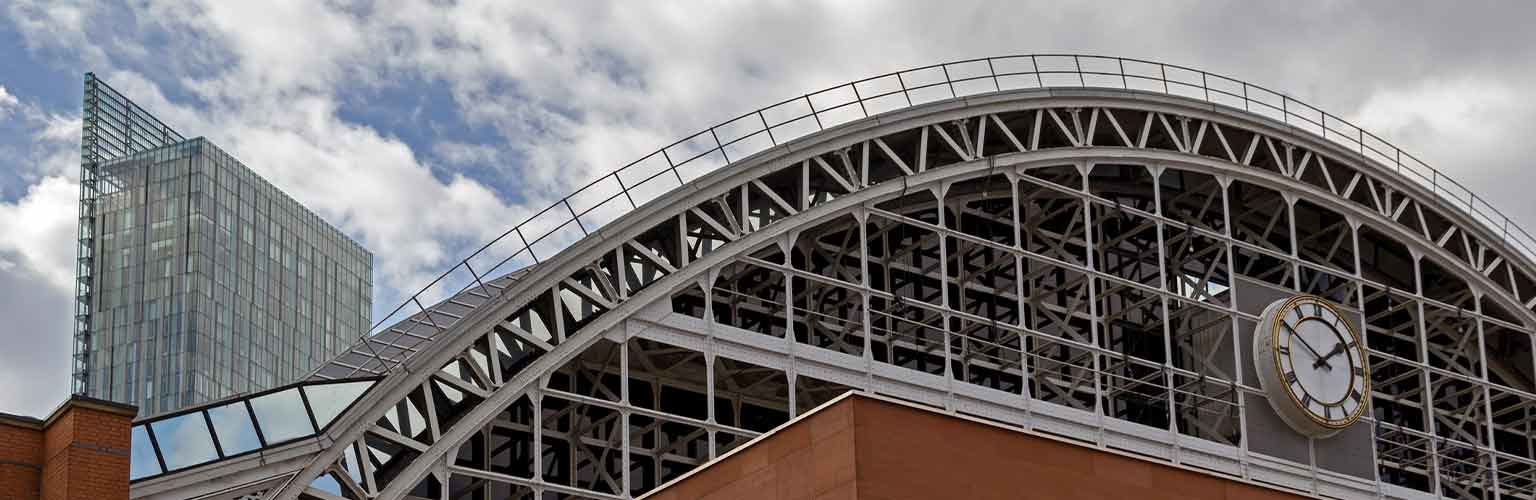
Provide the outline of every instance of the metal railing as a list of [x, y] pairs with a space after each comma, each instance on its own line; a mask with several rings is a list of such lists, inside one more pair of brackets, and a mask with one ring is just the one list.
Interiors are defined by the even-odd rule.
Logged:
[[[1103, 88], [1145, 91], [1180, 96], [1247, 111], [1339, 144], [1376, 163], [1379, 168], [1403, 174], [1487, 226], [1507, 244], [1536, 259], [1536, 238], [1468, 189], [1422, 161], [1348, 121], [1274, 91], [1225, 76], [1176, 65], [1120, 57], [1062, 54], [1042, 54], [980, 58], [930, 65], [862, 79], [785, 100], [742, 115], [683, 138], [588, 183], [480, 247], [411, 296], [372, 327], [368, 335], [408, 317], [417, 316], [415, 323], [432, 323], [421, 300], [449, 296], [472, 287], [482, 287], [505, 266], [540, 262], [610, 221], [721, 166], [836, 125], [934, 101], [1008, 90], [1036, 88]], [[412, 346], [400, 346], [412, 351], [430, 340], [422, 339]], [[373, 351], [366, 335], [358, 342]], [[404, 355], [386, 369], [398, 369]]]

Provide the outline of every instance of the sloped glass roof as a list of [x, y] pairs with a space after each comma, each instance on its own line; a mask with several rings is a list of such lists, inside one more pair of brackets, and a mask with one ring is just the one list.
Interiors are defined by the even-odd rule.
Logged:
[[[324, 365], [304, 381], [137, 422], [133, 425], [130, 479], [135, 481], [252, 453], [316, 435], [347, 410], [383, 376], [347, 363], [352, 361], [362, 366], [385, 366], [402, 361], [425, 347], [441, 329], [431, 329], [432, 334], [406, 350], [393, 344], [406, 336], [423, 338], [416, 330], [424, 321], [413, 321], [414, 317], [359, 341], [395, 348], [381, 350], [393, 356], [386, 359], [372, 355], [380, 350], [355, 347]], [[423, 314], [435, 314], [437, 322], [450, 324], [492, 298], [467, 290], [428, 308]], [[499, 291], [514, 283], [531, 269], [523, 268], [486, 283], [490, 288]]]
[[130, 479], [134, 481], [255, 452], [316, 435], [327, 427], [378, 381], [378, 377], [298, 383], [178, 413], [170, 414], [135, 423], [131, 432], [131, 462]]

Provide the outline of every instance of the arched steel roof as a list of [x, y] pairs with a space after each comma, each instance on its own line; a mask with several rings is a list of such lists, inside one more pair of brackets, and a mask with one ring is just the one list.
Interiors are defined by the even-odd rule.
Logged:
[[1322, 137], [1375, 163], [1379, 168], [1397, 173], [1444, 199], [1444, 205], [1464, 212], [1468, 217], [1486, 225], [1493, 236], [1528, 259], [1536, 255], [1536, 237], [1454, 178], [1380, 137], [1340, 117], [1266, 87], [1198, 69], [1141, 59], [1083, 54], [1036, 54], [987, 57], [935, 64], [869, 77], [786, 99], [689, 135], [592, 181], [507, 230], [440, 275], [373, 325], [376, 330], [422, 308], [418, 296], [442, 296], [443, 289], [498, 275], [506, 264], [541, 260], [536, 245], [549, 253], [569, 243], [578, 231], [583, 235], [613, 219], [604, 207], [610, 203], [636, 208], [668, 191], [656, 187], [675, 177], [678, 187], [701, 174], [827, 128], [924, 103], [1029, 88], [1082, 88], [1131, 90], [1180, 96], [1251, 113], [1283, 123], [1286, 128]]
[[[943, 190], [957, 182], [995, 174], [1016, 177], [1037, 166], [1128, 162], [1172, 167], [1280, 189], [1399, 241], [1414, 241], [1412, 251], [1430, 256], [1508, 310], [1525, 329], [1532, 323], [1536, 292], [1531, 286], [1531, 238], [1475, 196], [1390, 145], [1342, 120], [1268, 90], [1197, 70], [1128, 59], [1053, 55], [988, 58], [942, 64], [875, 77], [787, 100], [679, 141], [590, 184], [489, 243], [428, 286], [478, 289], [506, 263], [528, 258], [540, 265], [459, 318], [438, 323], [415, 296], [417, 324], [443, 324], [429, 347], [409, 346], [382, 370], [349, 373], [387, 377], [337, 420], [324, 440], [345, 445], [363, 440], [384, 414], [404, 400], [443, 384], [474, 400], [422, 442], [403, 435], [385, 436], [413, 455], [382, 477], [369, 470], [358, 485], [368, 495], [397, 496], [434, 471], [434, 463], [482, 423], [514, 401], [535, 381], [655, 302], [692, 283], [711, 280], [718, 267], [795, 233], [917, 190]], [[264, 479], [279, 471], [298, 471], [297, 479], [276, 498], [296, 498], [307, 483], [337, 465], [343, 445], [298, 454], [259, 474], [230, 469], [227, 478]], [[659, 242], [641, 242], [657, 225], [674, 223], [718, 236], [721, 246], [663, 256]], [[837, 194], [818, 200], [785, 197], [763, 179], [790, 170], [821, 177]], [[914, 156], [893, 150], [884, 139], [902, 134], [921, 134], [923, 148], [934, 143], [949, 160], [928, 165], [926, 148]], [[742, 220], [722, 220], [713, 206], [734, 195]], [[1003, 114], [1034, 117], [1026, 136], [1004, 124]], [[749, 196], [766, 213], [756, 226], [746, 216]], [[1140, 123], [1121, 123], [1112, 110], [1124, 110]], [[141, 488], [146, 494], [178, 483], [169, 480]], [[366, 338], [354, 352], [378, 350]]]

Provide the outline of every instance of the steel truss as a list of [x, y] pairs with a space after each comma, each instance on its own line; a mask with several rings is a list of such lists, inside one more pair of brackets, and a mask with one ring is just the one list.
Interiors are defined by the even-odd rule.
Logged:
[[[1536, 296], [1529, 260], [1429, 193], [1353, 152], [1262, 118], [1174, 97], [1115, 91], [1053, 89], [931, 104], [854, 123], [748, 159], [645, 206], [550, 258], [485, 305], [436, 326], [448, 331], [339, 419], [332, 439], [276, 498], [334, 498], [319, 486], [332, 480], [346, 498], [624, 498], [642, 494], [849, 388], [879, 392], [1025, 428], [1082, 439], [1085, 445], [1125, 449], [1182, 465], [1334, 496], [1433, 495], [1462, 498], [1534, 497], [1532, 326]], [[1374, 472], [1354, 477], [1253, 451], [1245, 432], [1249, 409], [1261, 392], [1246, 374], [1239, 335], [1257, 318], [1241, 308], [1242, 287], [1324, 295], [1361, 318], [1373, 360]]]

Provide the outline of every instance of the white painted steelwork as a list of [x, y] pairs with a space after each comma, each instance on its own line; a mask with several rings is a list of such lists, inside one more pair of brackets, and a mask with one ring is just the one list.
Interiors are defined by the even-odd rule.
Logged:
[[[843, 108], [818, 108], [815, 95], [803, 97], [817, 126], [747, 156], [726, 153], [741, 138], [712, 129], [691, 159], [717, 154], [730, 167], [686, 177], [664, 148], [655, 170], [620, 170], [606, 199], [561, 202], [572, 216], [525, 222], [509, 259], [531, 250], [541, 264], [476, 307], [449, 317], [419, 311], [408, 324], [440, 332], [359, 372], [386, 377], [318, 439], [271, 450], [274, 461], [215, 464], [135, 483], [134, 498], [186, 498], [266, 478], [297, 475], [265, 498], [438, 498], [627, 497], [643, 493], [850, 387], [1222, 474], [1335, 497], [1533, 497], [1533, 323], [1536, 282], [1524, 237], [1445, 200], [1439, 173], [1422, 182], [1382, 159], [1364, 132], [1337, 133], [1342, 122], [1276, 97], [1274, 118], [1254, 111], [1253, 87], [1242, 83], [1238, 109], [1209, 96], [1172, 96], [1181, 79], [1125, 71], [1041, 70], [1041, 56], [1025, 56], [1033, 71], [1002, 72], [997, 58], [934, 66], [936, 83], [914, 84], [912, 72], [893, 74], [899, 90], [882, 94], [914, 105], [878, 114], [857, 83]], [[1325, 296], [1361, 328], [1372, 360], [1372, 414], [1335, 438], [1314, 441], [1276, 427], [1243, 342], [1265, 304], [1294, 292]], [[1111, 74], [1126, 88], [1057, 88], [1048, 80], [1063, 74], [1089, 81]], [[480, 288], [482, 251], [462, 264], [468, 289]], [[824, 112], [855, 106], [863, 111], [836, 127], [822, 122]], [[769, 109], [756, 115], [764, 133], [786, 126]], [[1045, 88], [1007, 90], [1003, 82], [1023, 74]], [[967, 64], [984, 68], [975, 79], [953, 76]], [[1196, 72], [1200, 93], [1213, 90], [1212, 75]], [[1131, 80], [1169, 86], [1139, 91]], [[526, 226], [546, 235], [523, 243]], [[611, 202], [628, 214], [602, 217]]]

